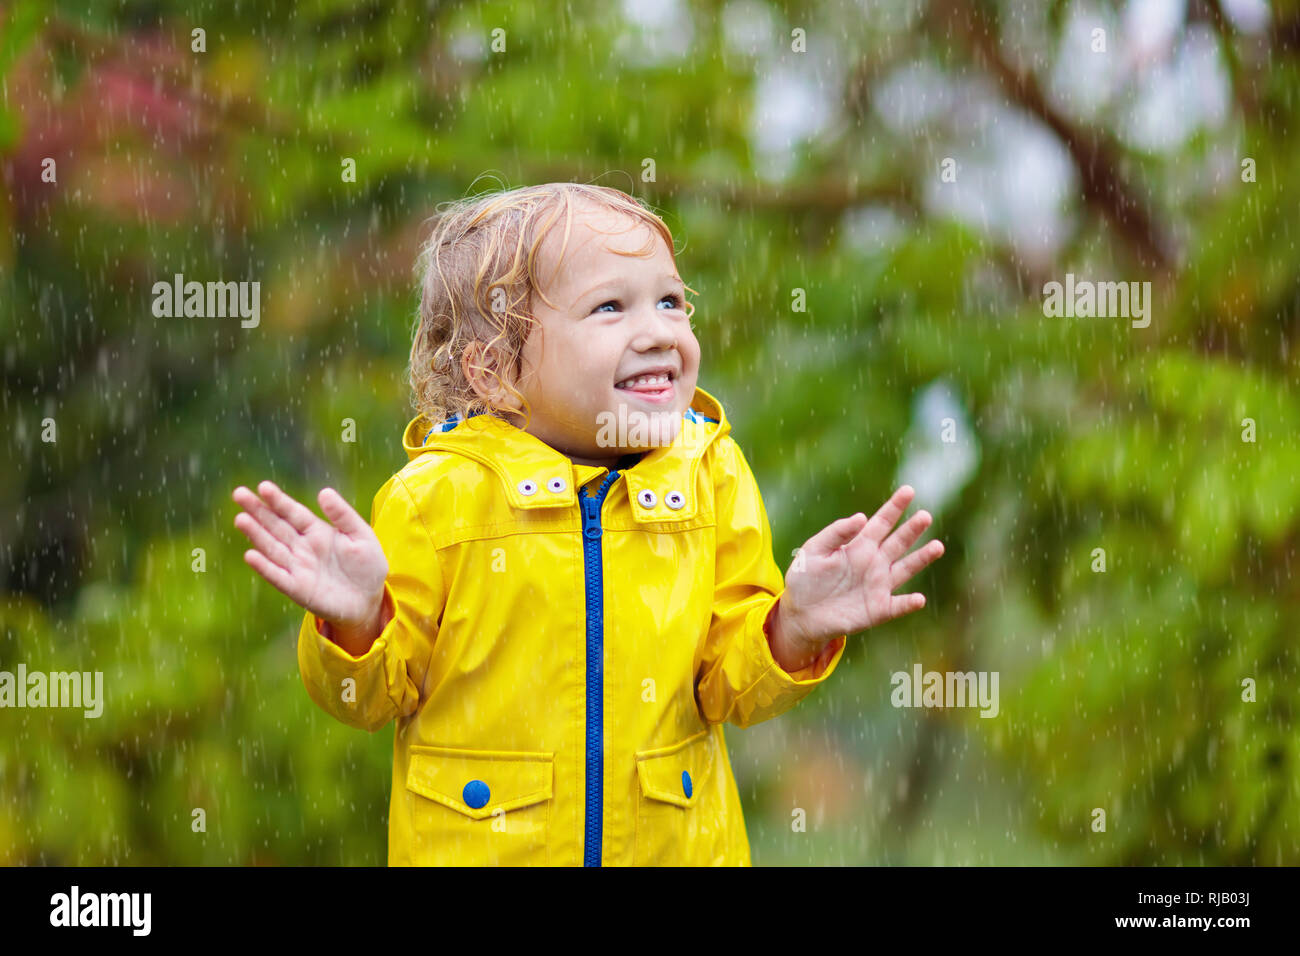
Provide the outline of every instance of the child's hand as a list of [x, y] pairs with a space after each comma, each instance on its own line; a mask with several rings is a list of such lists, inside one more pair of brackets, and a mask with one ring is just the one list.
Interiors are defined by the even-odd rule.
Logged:
[[321, 508], [334, 525], [320, 519], [268, 480], [258, 484], [259, 497], [242, 485], [231, 496], [244, 510], [233, 519], [236, 527], [249, 538], [256, 549], [244, 552], [245, 561], [271, 584], [307, 610], [344, 631], [367, 631], [379, 620], [388, 565], [380, 543], [368, 523], [336, 492], [328, 487], [317, 494]]
[[920, 592], [894, 596], [892, 592], [944, 553], [944, 545], [936, 539], [911, 554], [906, 552], [933, 520], [928, 511], [919, 511], [893, 533], [888, 533], [914, 496], [914, 489], [904, 484], [868, 521], [862, 512], [835, 522], [807, 541], [786, 576], [786, 584], [773, 625], [773, 638], [792, 659], [806, 659], [809, 652], [818, 652], [831, 637], [864, 630], [925, 606], [925, 598]]

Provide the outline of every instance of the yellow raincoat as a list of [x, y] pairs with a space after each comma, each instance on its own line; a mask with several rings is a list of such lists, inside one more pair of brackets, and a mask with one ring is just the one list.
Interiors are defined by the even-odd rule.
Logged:
[[366, 654], [355, 658], [325, 637], [311, 612], [302, 621], [298, 649], [301, 674], [312, 701], [338, 720], [373, 733], [396, 718], [388, 855], [389, 865], [750, 865], [749, 844], [721, 724], [747, 727], [787, 711], [835, 670], [847, 638], [836, 636], [818, 660], [791, 675], [772, 658], [764, 626], [785, 585], [772, 553], [769, 524], [756, 482], [716, 398], [698, 388], [674, 444], [619, 460], [623, 470], [576, 464], [534, 436], [489, 413], [433, 425], [419, 416], [404, 431], [409, 462], [374, 497], [371, 523], [390, 563], [385, 588], [395, 614]]

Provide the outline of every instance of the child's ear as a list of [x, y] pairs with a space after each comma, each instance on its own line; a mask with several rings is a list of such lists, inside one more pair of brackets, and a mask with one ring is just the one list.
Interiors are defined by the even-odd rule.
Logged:
[[508, 376], [502, 372], [503, 365], [499, 352], [496, 348], [488, 349], [483, 342], [474, 341], [469, 344], [462, 355], [462, 370], [478, 396], [493, 406], [500, 408], [517, 408], [519, 403], [517, 398], [507, 389], [501, 380], [508, 380]]

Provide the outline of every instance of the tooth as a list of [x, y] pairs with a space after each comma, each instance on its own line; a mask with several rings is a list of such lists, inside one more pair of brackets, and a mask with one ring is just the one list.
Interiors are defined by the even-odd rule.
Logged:
[[651, 373], [624, 380], [616, 383], [616, 387], [625, 388], [633, 388], [639, 385], [648, 384], [655, 384], [667, 386], [671, 383], [671, 377], [666, 373]]

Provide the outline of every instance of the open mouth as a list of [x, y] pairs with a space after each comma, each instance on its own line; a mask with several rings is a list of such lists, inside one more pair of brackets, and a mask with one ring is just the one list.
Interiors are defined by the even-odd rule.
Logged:
[[648, 401], [657, 402], [667, 401], [674, 393], [675, 372], [670, 371], [647, 373], [619, 381], [615, 385], [616, 389], [630, 393]]

